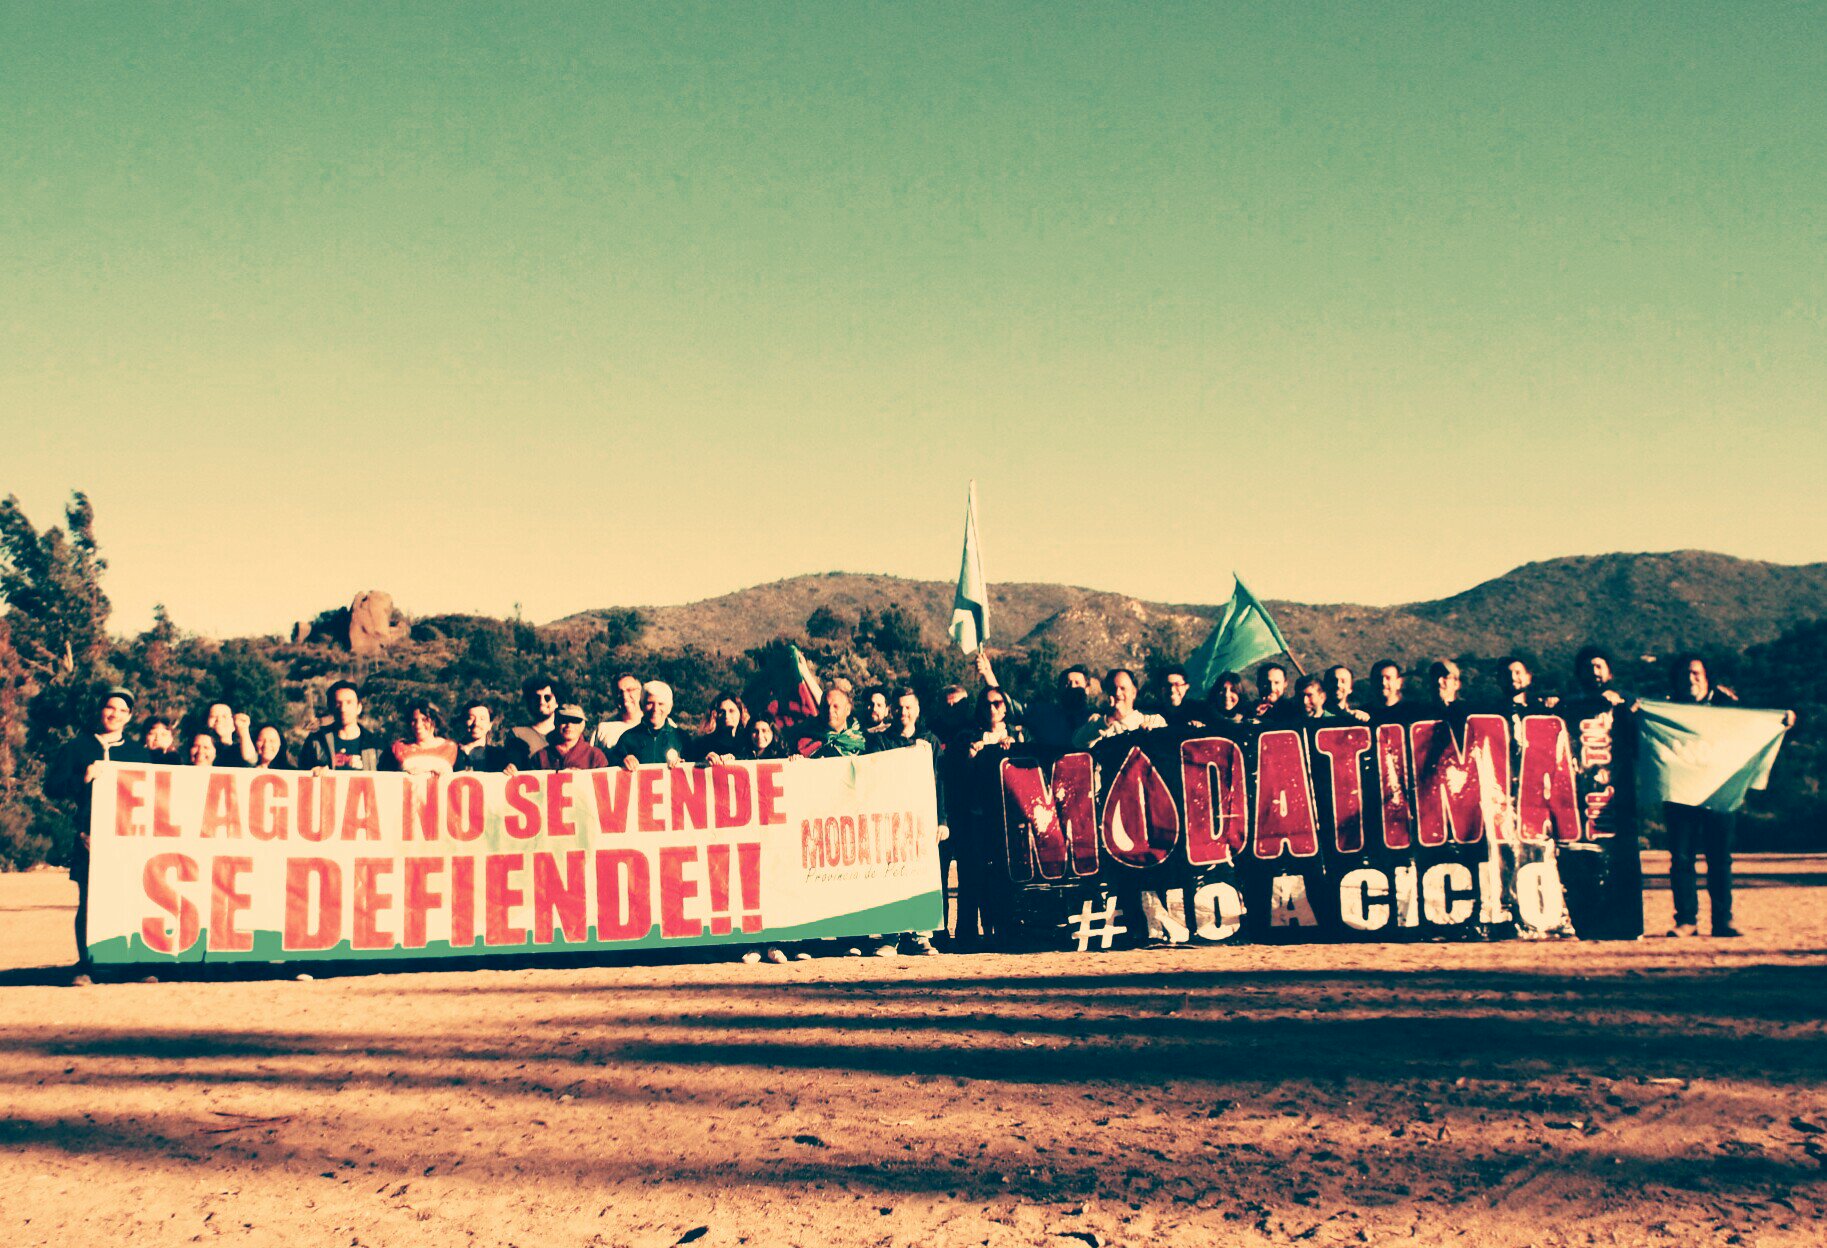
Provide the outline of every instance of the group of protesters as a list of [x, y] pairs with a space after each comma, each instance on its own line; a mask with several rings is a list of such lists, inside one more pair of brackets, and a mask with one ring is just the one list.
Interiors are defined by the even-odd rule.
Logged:
[[[1221, 673], [1202, 697], [1184, 667], [1168, 666], [1146, 692], [1130, 668], [1096, 674], [1081, 664], [1063, 669], [1051, 698], [1027, 707], [1002, 687], [986, 654], [977, 652], [979, 690], [948, 685], [930, 714], [912, 687], [856, 689], [842, 676], [826, 682], [815, 714], [798, 719], [753, 712], [735, 692], [718, 693], [695, 731], [676, 721], [673, 690], [664, 682], [623, 674], [614, 683], [615, 713], [595, 723], [559, 680], [540, 674], [523, 682], [521, 721], [498, 735], [495, 707], [479, 698], [458, 707], [461, 728], [453, 732], [442, 707], [422, 697], [408, 703], [398, 734], [379, 733], [364, 719], [362, 689], [348, 680], [329, 687], [329, 708], [294, 754], [278, 724], [256, 724], [225, 702], [209, 703], [201, 726], [179, 742], [170, 719], [154, 715], [131, 734], [136, 696], [124, 687], [108, 690], [93, 729], [68, 743], [47, 769], [46, 793], [70, 803], [79, 830], [71, 868], [80, 885], [87, 876], [89, 786], [100, 761], [119, 761], [318, 771], [396, 771], [418, 775], [706, 765], [752, 760], [850, 756], [926, 744], [934, 761], [942, 877], [955, 901], [939, 941], [964, 950], [996, 938], [992, 849], [1000, 837], [1000, 796], [983, 783], [982, 756], [1002, 757], [1017, 749], [1045, 757], [1094, 746], [1117, 735], [1152, 729], [1408, 722], [1484, 711], [1515, 715], [1554, 711], [1563, 699], [1539, 690], [1531, 662], [1516, 656], [1500, 663], [1500, 687], [1481, 697], [1469, 695], [1457, 663], [1435, 660], [1415, 679], [1391, 659], [1370, 667], [1367, 698], [1350, 667], [1339, 664], [1309, 675], [1275, 660], [1261, 664], [1248, 682], [1240, 672]], [[1713, 936], [1737, 936], [1731, 917], [1732, 815], [1671, 804], [1666, 809], [1675, 900], [1674, 936], [1698, 933], [1696, 857], [1706, 857]], [[1599, 648], [1587, 646], [1576, 657], [1571, 701], [1628, 714], [1633, 700], [1614, 688], [1611, 661]], [[1671, 699], [1695, 704], [1736, 701], [1731, 691], [1713, 684], [1703, 659], [1685, 655], [1674, 666]], [[876, 954], [936, 951], [927, 933], [874, 939]], [[779, 961], [808, 954], [771, 946], [744, 956]], [[88, 895], [84, 888], [77, 918], [78, 946], [83, 945]]]

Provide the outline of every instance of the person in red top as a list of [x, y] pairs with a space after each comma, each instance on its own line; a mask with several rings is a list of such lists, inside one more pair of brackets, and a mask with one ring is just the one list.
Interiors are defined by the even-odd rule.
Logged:
[[585, 716], [580, 704], [568, 703], [559, 708], [555, 717], [554, 740], [533, 756], [528, 769], [540, 771], [606, 769], [610, 761], [602, 751], [583, 739]]
[[460, 749], [457, 743], [446, 737], [443, 717], [439, 707], [430, 701], [420, 700], [412, 703], [406, 711], [410, 737], [392, 742], [388, 760], [391, 769], [415, 775], [449, 775], [457, 769]]

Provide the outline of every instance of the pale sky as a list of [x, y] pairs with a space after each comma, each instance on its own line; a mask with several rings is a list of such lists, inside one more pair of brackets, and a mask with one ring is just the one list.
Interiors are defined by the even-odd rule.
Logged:
[[1063, 581], [1171, 601], [1220, 601], [1236, 567], [1263, 597], [1389, 603], [1450, 594], [1528, 561], [1575, 553], [1700, 548], [1789, 563], [1826, 560], [1827, 14], [1812, 4], [727, 4], [52, 5], [0, 0], [0, 485], [48, 525], [73, 487], [95, 498], [119, 632], [143, 628], [156, 601], [201, 633], [273, 632], [376, 587], [416, 614], [466, 609], [545, 620], [590, 607], [687, 601], [802, 572], [866, 571], [954, 578], [967, 480], [977, 478], [989, 579]]

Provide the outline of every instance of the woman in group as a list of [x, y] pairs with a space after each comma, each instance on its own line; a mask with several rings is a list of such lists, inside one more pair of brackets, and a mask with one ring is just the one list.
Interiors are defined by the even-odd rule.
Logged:
[[406, 717], [408, 737], [393, 743], [388, 756], [392, 769], [414, 775], [447, 775], [455, 771], [459, 753], [459, 745], [446, 737], [443, 717], [439, 708], [428, 700], [417, 700], [409, 705]]
[[743, 701], [734, 694], [722, 693], [714, 701], [708, 730], [692, 744], [691, 760], [707, 764], [723, 763], [745, 756], [747, 749], [747, 728], [749, 724], [749, 713]]
[[1248, 714], [1243, 679], [1238, 672], [1224, 672], [1211, 689], [1204, 715], [1205, 722], [1216, 725], [1232, 725], [1244, 723]]
[[1023, 739], [1021, 727], [1009, 723], [1009, 698], [999, 686], [987, 686], [978, 694], [970, 726], [955, 736], [944, 754], [947, 812], [950, 819], [950, 855], [957, 868], [955, 940], [966, 947], [997, 934], [1003, 909], [1001, 889], [995, 887], [992, 865], [1001, 835], [1001, 792], [1000, 763]]
[[735, 756], [744, 761], [784, 758], [784, 747], [772, 720], [764, 716], [759, 716], [750, 720], [743, 735], [743, 747]]
[[204, 728], [192, 734], [186, 757], [187, 765], [201, 767], [214, 767], [218, 758], [217, 743], [218, 738], [212, 729]]
[[286, 748], [283, 735], [275, 724], [262, 724], [254, 734], [252, 740], [254, 756], [251, 766], [258, 769], [277, 770], [292, 770], [293, 766]]
[[143, 734], [143, 744], [151, 762], [165, 764], [179, 764], [183, 761], [176, 748], [176, 741], [171, 722], [163, 717], [155, 717], [147, 722]]

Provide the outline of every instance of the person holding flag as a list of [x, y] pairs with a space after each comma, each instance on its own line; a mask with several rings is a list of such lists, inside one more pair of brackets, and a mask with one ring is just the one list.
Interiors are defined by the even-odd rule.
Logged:
[[1742, 935], [1733, 924], [1732, 850], [1737, 812], [1750, 789], [1765, 787], [1784, 735], [1795, 722], [1794, 712], [1739, 709], [1733, 691], [1713, 683], [1705, 660], [1697, 655], [1684, 655], [1671, 667], [1671, 694], [1666, 702], [1643, 700], [1636, 707], [1640, 741], [1638, 783], [1642, 801], [1661, 800], [1667, 832], [1675, 918], [1670, 937], [1698, 935], [1698, 888], [1695, 858], [1705, 854], [1711, 936], [1721, 939]]
[[773, 648], [755, 685], [751, 687], [755, 696], [745, 699], [749, 707], [759, 709], [754, 718], [770, 720], [781, 739], [791, 740], [790, 731], [799, 722], [817, 717], [823, 704], [824, 691], [814, 670], [796, 645], [788, 643]]
[[1234, 572], [1235, 589], [1212, 631], [1186, 664], [1187, 674], [1194, 690], [1202, 697], [1207, 696], [1222, 675], [1228, 672], [1240, 672], [1259, 661], [1286, 653], [1300, 674], [1304, 675], [1276, 624], [1262, 605]]

